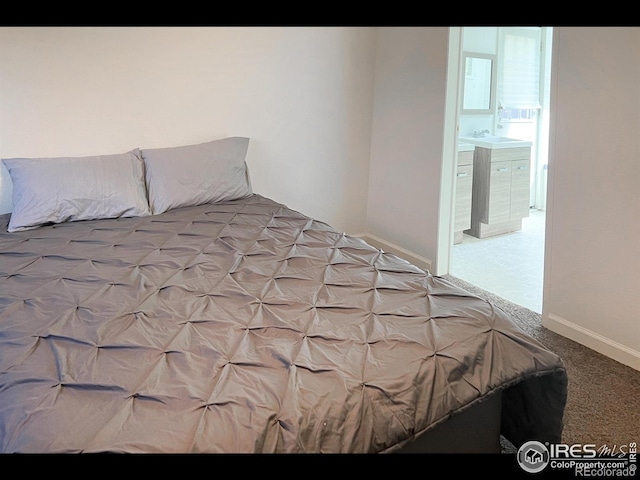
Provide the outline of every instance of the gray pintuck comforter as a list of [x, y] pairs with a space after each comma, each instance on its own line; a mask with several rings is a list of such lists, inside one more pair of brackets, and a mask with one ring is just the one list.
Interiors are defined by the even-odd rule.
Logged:
[[13, 234], [5, 232], [9, 215], [0, 216], [0, 452], [391, 452], [456, 413], [500, 391], [503, 396], [502, 432], [516, 445], [530, 439], [559, 441], [566, 396], [566, 374], [561, 359], [524, 333], [500, 309], [390, 254], [385, 253], [258, 194], [241, 200], [177, 209], [156, 216], [65, 223]]

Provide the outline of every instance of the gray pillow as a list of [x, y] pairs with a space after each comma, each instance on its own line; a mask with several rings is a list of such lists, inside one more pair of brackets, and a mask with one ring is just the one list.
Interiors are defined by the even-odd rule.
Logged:
[[145, 166], [149, 201], [153, 214], [158, 214], [174, 208], [238, 199], [251, 195], [252, 191], [247, 166], [245, 160], [250, 138], [240, 137], [229, 137], [200, 144], [175, 147], [151, 149], [142, 149], [141, 153]]
[[128, 153], [82, 157], [34, 158], [14, 158], [2, 160], [8, 171], [13, 185], [12, 201], [13, 205], [8, 230], [12, 232], [32, 229], [47, 224], [83, 220], [151, 215], [150, 209], [146, 195], [143, 165], [139, 150], [135, 149]]

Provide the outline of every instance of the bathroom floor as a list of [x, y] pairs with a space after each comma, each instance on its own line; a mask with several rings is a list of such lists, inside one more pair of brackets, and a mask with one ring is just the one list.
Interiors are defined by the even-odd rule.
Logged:
[[523, 219], [522, 230], [506, 234], [481, 239], [465, 234], [461, 243], [454, 245], [450, 273], [454, 276], [536, 312], [541, 313], [544, 261], [544, 243], [545, 211], [531, 209], [529, 217]]

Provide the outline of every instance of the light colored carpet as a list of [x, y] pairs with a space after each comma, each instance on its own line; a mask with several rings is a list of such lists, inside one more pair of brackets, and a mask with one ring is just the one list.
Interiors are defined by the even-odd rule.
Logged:
[[[504, 299], [498, 296], [450, 275], [446, 275], [442, 278], [488, 301], [512, 316], [514, 320], [520, 327], [562, 358], [566, 366], [568, 377], [568, 398], [565, 411], [562, 441], [567, 444], [594, 444], [598, 447], [605, 446], [612, 448], [627, 445], [631, 442], [640, 442], [640, 372], [542, 327], [540, 314]], [[503, 451], [510, 452], [509, 445], [503, 443]]]

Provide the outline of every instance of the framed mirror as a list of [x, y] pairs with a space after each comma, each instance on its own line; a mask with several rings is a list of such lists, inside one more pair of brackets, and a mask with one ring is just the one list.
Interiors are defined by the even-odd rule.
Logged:
[[463, 83], [462, 114], [489, 114], [493, 112], [495, 100], [496, 59], [495, 55], [466, 52], [463, 55], [464, 62]]

